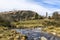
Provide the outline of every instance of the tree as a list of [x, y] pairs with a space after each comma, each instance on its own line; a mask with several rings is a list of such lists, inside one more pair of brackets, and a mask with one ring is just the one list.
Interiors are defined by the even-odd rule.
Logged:
[[35, 17], [35, 19], [38, 19], [38, 15], [39, 16], [36, 12]]
[[53, 18], [57, 20], [59, 18], [58, 15], [59, 15], [57, 11], [53, 13]]
[[51, 16], [48, 16], [48, 19], [51, 19]]

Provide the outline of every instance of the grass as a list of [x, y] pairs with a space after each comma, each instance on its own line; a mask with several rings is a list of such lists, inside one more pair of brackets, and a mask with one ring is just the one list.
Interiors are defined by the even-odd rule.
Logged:
[[52, 34], [60, 37], [60, 27], [46, 27], [48, 28], [44, 28], [43, 31], [49, 33], [51, 33]]
[[[53, 20], [46, 19], [42, 19], [40, 20], [28, 20], [24, 21], [14, 22], [12, 24], [17, 27], [19, 28], [20, 27], [29, 27], [27, 28], [34, 27], [38, 27], [38, 26], [42, 27], [47, 26], [52, 24], [48, 22], [50, 21], [51, 22], [55, 21]], [[49, 24], [48, 25], [48, 23], [49, 23]]]
[[21, 34], [21, 33], [16, 32], [16, 30], [10, 30], [6, 27], [1, 26], [0, 29], [0, 40], [15, 40], [15, 39], [19, 40], [15, 37], [18, 36], [18, 38], [26, 36]]
[[30, 27], [28, 28], [38, 26], [44, 26], [41, 24], [45, 21], [43, 20], [27, 20], [29, 21], [24, 21], [14, 22], [13, 24], [17, 26], [15, 27], [19, 26], [17, 27], [22, 27], [20, 26], [25, 27]]

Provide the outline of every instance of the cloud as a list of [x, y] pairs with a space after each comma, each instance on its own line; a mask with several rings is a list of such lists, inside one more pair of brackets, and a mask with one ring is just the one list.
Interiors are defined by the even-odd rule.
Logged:
[[[16, 10], [32, 10], [32, 11], [36, 11], [38, 13], [42, 15], [45, 15], [46, 12], [48, 12], [50, 16], [54, 10], [55, 11], [55, 8], [49, 8], [48, 5], [46, 5], [46, 4], [55, 4], [55, 1], [54, 2], [51, 2], [52, 0], [51, 1], [45, 0], [45, 1], [42, 0], [41, 2], [39, 0], [36, 4], [36, 1], [32, 1], [32, 0], [0, 0], [0, 11], [8, 11], [8, 10], [13, 10], [13, 9], [16, 9]], [[47, 3], [43, 5], [43, 3]], [[39, 5], [38, 3], [40, 3]], [[58, 1], [57, 1], [58, 2]], [[46, 5], [46, 6], [45, 5]], [[46, 7], [47, 6], [47, 7]], [[57, 9], [58, 10], [58, 9]]]
[[0, 11], [5, 11], [14, 9], [21, 10], [30, 10], [35, 11], [40, 14], [43, 15], [47, 12], [51, 12], [49, 10], [40, 5], [35, 4], [37, 3], [26, 1], [28, 0], [0, 0]]
[[43, 7], [44, 7], [44, 8], [49, 10], [51, 12], [49, 13], [51, 16], [52, 12], [56, 11], [60, 11], [60, 0], [30, 0]]
[[60, 0], [45, 0], [42, 2], [46, 4], [44, 5], [51, 7], [52, 8], [56, 8], [57, 9], [58, 8], [59, 10], [60, 6]]
[[53, 5], [59, 3], [60, 3], [60, 0], [45, 0], [43, 1], [44, 3], [53, 4]]
[[60, 9], [60, 0], [33, 0], [34, 2], [45, 7], [49, 9]]

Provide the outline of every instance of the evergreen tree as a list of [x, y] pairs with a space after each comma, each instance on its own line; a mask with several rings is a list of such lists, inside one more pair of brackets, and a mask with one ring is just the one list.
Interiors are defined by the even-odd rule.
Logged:
[[38, 15], [39, 16], [36, 12], [35, 17], [35, 19], [38, 19]]

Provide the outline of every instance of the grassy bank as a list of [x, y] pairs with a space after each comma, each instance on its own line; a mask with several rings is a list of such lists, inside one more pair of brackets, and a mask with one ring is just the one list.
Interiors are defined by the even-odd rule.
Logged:
[[50, 26], [51, 27], [44, 28], [43, 31], [49, 33], [51, 33], [52, 34], [60, 37], [60, 27], [56, 27]]
[[28, 28], [39, 26], [44, 26], [42, 24], [43, 20], [30, 20], [26, 21], [23, 21], [15, 22], [16, 27], [30, 27]]
[[[31, 28], [31, 27], [46, 27], [46, 26], [52, 26], [52, 25], [55, 25], [53, 23], [55, 23], [54, 20], [49, 20], [49, 19], [41, 19], [41, 20], [26, 20], [26, 21], [18, 21], [18, 22], [12, 22], [13, 25], [19, 28], [19, 27], [28, 27], [28, 28]], [[51, 23], [52, 23], [52, 24]]]
[[[21, 39], [21, 40], [24, 39], [25, 40], [24, 38], [25, 38], [25, 35], [22, 35], [21, 33], [16, 32], [16, 30], [10, 30], [7, 27], [3, 27], [4, 26], [0, 27], [0, 40], [18, 40]], [[24, 37], [24, 38], [23, 37]]]

